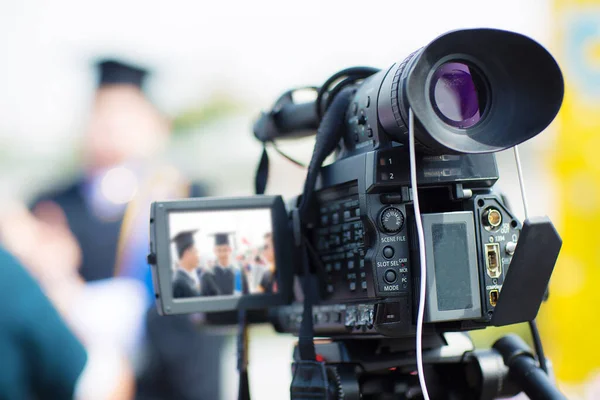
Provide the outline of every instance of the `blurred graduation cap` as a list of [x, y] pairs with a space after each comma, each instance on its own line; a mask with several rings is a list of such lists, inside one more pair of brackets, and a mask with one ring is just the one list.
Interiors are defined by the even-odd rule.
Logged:
[[235, 232], [217, 232], [219, 233], [214, 233], [208, 236], [214, 236], [215, 240], [215, 244], [216, 246], [223, 245], [230, 245], [230, 236], [235, 235]]
[[177, 234], [171, 241], [175, 243], [177, 250], [179, 258], [181, 258], [184, 252], [190, 247], [194, 245], [194, 234], [199, 230], [190, 230], [188, 231], [184, 231]]
[[137, 66], [113, 59], [104, 59], [97, 62], [97, 66], [99, 75], [98, 87], [115, 84], [130, 84], [142, 88], [143, 82], [148, 73], [148, 71]]

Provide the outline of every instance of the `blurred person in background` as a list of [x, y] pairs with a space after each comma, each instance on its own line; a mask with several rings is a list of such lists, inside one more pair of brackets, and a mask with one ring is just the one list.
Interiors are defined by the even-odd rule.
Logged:
[[[101, 340], [114, 350], [128, 358], [138, 377], [137, 398], [215, 399], [219, 397], [219, 368], [215, 368], [225, 338], [214, 336], [208, 340], [187, 315], [182, 318], [159, 318], [153, 306], [154, 297], [150, 269], [146, 260], [148, 249], [148, 215], [151, 201], [204, 195], [202, 186], [191, 183], [174, 168], [157, 161], [169, 140], [170, 126], [168, 119], [159, 112], [144, 95], [142, 86], [147, 74], [146, 70], [118, 61], [109, 60], [98, 63], [99, 79], [83, 144], [84, 167], [81, 176], [69, 186], [41, 196], [32, 204], [32, 217], [51, 226], [62, 227], [72, 233], [79, 257], [75, 263], [66, 247], [55, 249], [53, 266], [35, 263], [41, 277], [48, 278], [42, 286], [78, 333], [89, 341]], [[11, 243], [12, 250], [25, 259], [31, 255], [18, 250], [23, 247], [36, 248], [35, 244], [26, 244], [13, 228], [20, 225], [17, 220], [10, 224], [3, 220], [5, 240]], [[66, 289], [61, 281], [53, 278], [61, 269], [73, 272], [72, 284]], [[186, 352], [180, 352], [181, 342], [187, 343]], [[187, 369], [189, 378], [180, 372]]]
[[90, 118], [85, 132], [82, 153], [84, 164], [82, 174], [68, 187], [44, 194], [34, 202], [33, 209], [41, 202], [51, 201], [61, 207], [66, 215], [68, 223], [82, 250], [83, 258], [80, 273], [84, 280], [92, 281], [110, 278], [114, 276], [118, 240], [122, 220], [127, 203], [135, 194], [142, 168], [141, 161], [155, 153], [167, 137], [168, 123], [145, 98], [141, 89], [146, 72], [139, 68], [116, 61], [103, 61], [98, 64], [99, 72], [99, 83], [93, 102]]

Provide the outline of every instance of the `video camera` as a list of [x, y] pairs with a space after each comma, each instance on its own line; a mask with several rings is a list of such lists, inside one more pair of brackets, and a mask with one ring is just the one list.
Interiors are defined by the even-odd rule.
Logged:
[[[299, 334], [304, 319], [310, 318], [316, 336], [352, 340], [359, 338], [411, 338], [416, 334], [421, 268], [427, 269], [424, 334], [434, 337], [447, 332], [465, 331], [534, 320], [539, 310], [562, 243], [549, 218], [527, 218], [522, 224], [505, 201], [493, 188], [499, 176], [494, 153], [517, 145], [541, 133], [559, 112], [564, 90], [561, 71], [552, 56], [538, 43], [520, 34], [493, 29], [467, 29], [446, 33], [384, 71], [359, 66], [338, 72], [317, 89], [315, 102], [295, 104], [294, 91], [286, 92], [269, 112], [262, 113], [254, 127], [255, 137], [266, 145], [318, 132], [303, 194], [285, 204], [281, 196], [195, 199], [153, 203], [150, 224], [151, 239], [149, 261], [152, 266], [158, 309], [164, 314], [225, 311], [268, 308], [271, 321], [278, 331]], [[174, 273], [183, 267], [173, 238], [182, 231], [201, 231], [196, 240], [207, 242], [212, 232], [231, 232], [235, 239], [228, 252], [235, 259], [233, 245], [257, 261], [265, 259], [261, 236], [270, 235], [274, 252], [271, 261], [205, 265], [199, 281], [228, 279], [244, 276], [246, 289], [221, 291], [219, 296], [203, 294], [201, 283], [193, 296], [180, 299], [173, 297]], [[269, 169], [266, 149], [257, 174], [257, 192], [263, 194]], [[419, 240], [413, 188], [417, 185], [424, 242]], [[411, 169], [409, 133], [414, 135], [416, 169]], [[312, 314], [306, 314], [305, 296], [311, 295]], [[322, 163], [333, 152], [336, 160], [324, 167]], [[267, 273], [268, 290], [257, 276]], [[421, 246], [425, 249], [426, 262], [422, 265]], [[313, 284], [318, 293], [307, 294]], [[416, 173], [416, 182], [411, 181], [411, 172]]]

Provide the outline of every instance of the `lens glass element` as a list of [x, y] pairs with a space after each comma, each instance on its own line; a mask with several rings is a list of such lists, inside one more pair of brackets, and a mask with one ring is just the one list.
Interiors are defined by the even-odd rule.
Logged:
[[474, 69], [461, 62], [448, 62], [440, 66], [435, 72], [432, 79], [430, 93], [432, 104], [434, 109], [440, 118], [446, 123], [457, 128], [468, 128], [476, 124], [481, 118], [484, 111], [486, 98], [485, 87], [481, 78]]

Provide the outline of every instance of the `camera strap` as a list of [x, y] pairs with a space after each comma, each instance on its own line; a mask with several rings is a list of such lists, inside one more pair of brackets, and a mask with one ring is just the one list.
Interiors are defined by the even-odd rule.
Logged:
[[265, 192], [268, 179], [269, 167], [269, 160], [267, 150], [267, 142], [263, 142], [263, 151], [260, 159], [255, 178], [255, 194], [260, 195], [264, 194]]
[[294, 363], [293, 378], [291, 388], [291, 398], [295, 400], [314, 399], [327, 399], [331, 392], [326, 370], [325, 363], [317, 361], [314, 339], [314, 331], [312, 309], [319, 297], [316, 282], [310, 278], [309, 249], [307, 240], [302, 231], [302, 221], [307, 221], [310, 209], [313, 205], [313, 198], [320, 169], [324, 161], [335, 149], [342, 137], [345, 119], [345, 114], [353, 94], [353, 89], [345, 88], [335, 97], [326, 112], [317, 131], [314, 151], [309, 165], [303, 193], [297, 211], [294, 215], [293, 221], [298, 229], [294, 229], [297, 244], [299, 244], [302, 258], [304, 303], [302, 322], [300, 327], [298, 348], [300, 359]]
[[[333, 100], [325, 113], [316, 133], [316, 141], [306, 178], [302, 197], [298, 209], [298, 214], [300, 221], [306, 221], [311, 207], [318, 176], [321, 167], [326, 158], [333, 152], [341, 139], [344, 129], [345, 115], [354, 91], [349, 88], [344, 88]], [[308, 248], [303, 234], [301, 240], [302, 261], [304, 277], [303, 281], [304, 301], [304, 307], [299, 339], [299, 350], [301, 359], [314, 361], [316, 357], [314, 345], [314, 332], [312, 312], [312, 307], [318, 298], [318, 292], [313, 280], [309, 279], [310, 273]]]

